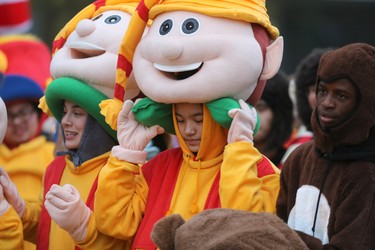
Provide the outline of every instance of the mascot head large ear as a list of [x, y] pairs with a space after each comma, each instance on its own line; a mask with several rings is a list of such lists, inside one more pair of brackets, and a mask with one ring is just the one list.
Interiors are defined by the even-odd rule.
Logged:
[[158, 221], [154, 226], [151, 234], [151, 238], [156, 245], [157, 245], [160, 250], [174, 250], [175, 248], [175, 238], [176, 232], [179, 228], [179, 227], [185, 223], [185, 220], [178, 214], [175, 214], [168, 216]]

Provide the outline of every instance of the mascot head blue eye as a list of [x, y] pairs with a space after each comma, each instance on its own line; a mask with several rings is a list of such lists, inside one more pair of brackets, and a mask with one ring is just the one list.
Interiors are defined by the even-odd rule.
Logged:
[[107, 17], [104, 22], [108, 24], [113, 24], [118, 23], [121, 19], [122, 18], [118, 15], [112, 15], [108, 17]]
[[160, 27], [159, 32], [160, 35], [164, 35], [168, 34], [171, 30], [173, 26], [173, 21], [170, 19], [165, 20], [163, 23], [162, 23]]
[[195, 32], [199, 29], [199, 23], [197, 19], [193, 18], [187, 18], [183, 23], [181, 29], [183, 33], [187, 34], [191, 34]]

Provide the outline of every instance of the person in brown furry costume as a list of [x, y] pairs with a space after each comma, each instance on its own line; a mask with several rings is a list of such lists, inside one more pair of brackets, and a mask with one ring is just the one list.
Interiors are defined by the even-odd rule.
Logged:
[[375, 249], [375, 115], [375, 47], [364, 43], [354, 43], [326, 53], [321, 58], [317, 75], [316, 101], [317, 105], [312, 114], [311, 121], [315, 139], [303, 144], [293, 151], [286, 161], [281, 174], [280, 192], [277, 203], [277, 214], [282, 219], [292, 228], [297, 231], [307, 245], [312, 249]]

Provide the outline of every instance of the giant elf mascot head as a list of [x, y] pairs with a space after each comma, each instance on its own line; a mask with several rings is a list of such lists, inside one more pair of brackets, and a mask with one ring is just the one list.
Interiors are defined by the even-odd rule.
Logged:
[[[118, 73], [123, 64], [122, 59], [124, 56], [120, 48], [125, 33], [132, 15], [139, 1], [135, 0], [97, 0], [83, 9], [70, 20], [57, 35], [54, 40], [52, 49], [53, 55], [50, 67], [51, 76], [54, 80], [50, 83], [53, 84], [56, 79], [62, 85], [62, 78], [66, 88], [76, 95], [81, 94], [73, 87], [79, 82], [86, 84], [105, 95], [108, 98], [112, 97], [116, 83], [118, 77], [122, 77]], [[138, 95], [139, 90], [130, 76], [127, 95], [123, 94], [122, 98], [131, 98]], [[42, 98], [40, 106], [45, 112], [50, 113], [44, 98]], [[90, 98], [85, 95], [80, 98]], [[64, 99], [64, 95], [59, 98]]]
[[[129, 52], [127, 59], [128, 66], [124, 68], [132, 70], [136, 81], [143, 94], [153, 102], [144, 104], [149, 107], [157, 103], [167, 104], [187, 102], [192, 103], [208, 103], [215, 102], [213, 106], [226, 109], [228, 99], [235, 100], [242, 99], [253, 105], [260, 99], [266, 80], [271, 78], [279, 69], [282, 60], [283, 40], [277, 28], [271, 25], [265, 4], [265, 0], [204, 0], [166, 0], [162, 1], [150, 0], [145, 0], [140, 2], [136, 12], [133, 16], [130, 25], [142, 30], [148, 20], [153, 21], [146, 35], [142, 38], [127, 32], [124, 39]], [[108, 111], [109, 106], [118, 107], [118, 95], [115, 91], [114, 100], [101, 103], [102, 112], [111, 126], [115, 127], [114, 120], [108, 118], [113, 111]], [[136, 118], [147, 125], [152, 125], [153, 121], [144, 121], [145, 116], [136, 113]], [[132, 112], [142, 110], [143, 108], [135, 107]], [[124, 84], [120, 84], [127, 88], [126, 79]], [[155, 117], [156, 107], [153, 111]], [[161, 126], [163, 122], [158, 121]]]

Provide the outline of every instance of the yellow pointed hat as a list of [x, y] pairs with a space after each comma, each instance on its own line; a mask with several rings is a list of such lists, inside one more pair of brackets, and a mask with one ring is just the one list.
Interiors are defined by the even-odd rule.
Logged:
[[250, 23], [256, 23], [264, 27], [269, 34], [270, 38], [274, 40], [279, 36], [279, 32], [276, 27], [272, 26], [267, 12], [265, 0], [190, 0], [163, 0], [165, 1], [160, 1], [151, 8], [149, 12], [149, 18], [153, 19], [158, 15], [165, 12], [176, 11], [185, 11], [194, 12], [210, 16], [244, 21]]

